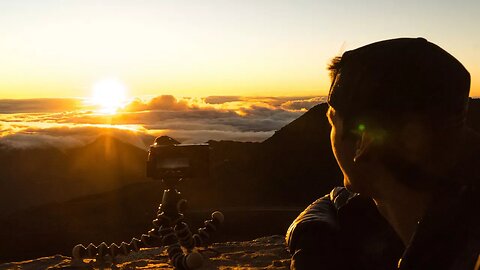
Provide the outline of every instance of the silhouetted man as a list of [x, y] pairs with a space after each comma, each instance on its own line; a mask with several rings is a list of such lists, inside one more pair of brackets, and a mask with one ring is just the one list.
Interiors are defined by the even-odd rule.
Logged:
[[460, 62], [438, 46], [423, 39], [402, 38], [378, 42], [344, 53], [342, 57], [334, 59], [330, 67], [332, 82], [328, 100], [329, 108], [327, 115], [332, 127], [331, 134], [332, 149], [344, 176], [345, 188], [337, 188], [329, 195], [318, 200], [308, 207], [294, 222], [287, 233], [287, 240], [292, 255], [292, 269], [394, 269], [398, 265], [398, 269], [478, 269], [480, 265], [480, 192], [479, 188], [480, 170], [480, 155], [479, 138], [465, 124], [470, 84], [470, 75]]

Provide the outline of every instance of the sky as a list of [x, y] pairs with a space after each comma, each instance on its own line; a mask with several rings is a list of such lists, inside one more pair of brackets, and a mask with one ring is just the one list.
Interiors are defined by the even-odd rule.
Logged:
[[176, 1], [144, 0], [131, 1], [117, 0], [19, 0], [15, 1], [0, 1], [0, 99], [45, 98], [82, 98], [89, 97], [95, 84], [106, 78], [114, 78], [126, 86], [129, 97], [152, 97], [171, 94], [177, 97], [240, 96], [324, 96], [330, 84], [326, 66], [331, 58], [345, 51], [379, 40], [398, 37], [424, 37], [446, 49], [465, 65], [472, 75], [472, 96], [480, 95], [480, 15], [480, 1], [444, 1], [440, 0], [412, 1], [383, 1], [261, 0], [229, 1], [225, 0], [180, 0]]
[[262, 141], [318, 103], [324, 102], [331, 81], [326, 68], [331, 59], [346, 51], [380, 40], [401, 37], [424, 37], [442, 47], [460, 60], [472, 74], [471, 97], [480, 95], [480, 1], [387, 1], [259, 0], [228, 1], [224, 0], [130, 0], [26, 0], [0, 1], [0, 145], [16, 148], [43, 147], [70, 148], [87, 144], [103, 133], [110, 134], [145, 149], [154, 136], [169, 135], [183, 143], [196, 143], [212, 140]]

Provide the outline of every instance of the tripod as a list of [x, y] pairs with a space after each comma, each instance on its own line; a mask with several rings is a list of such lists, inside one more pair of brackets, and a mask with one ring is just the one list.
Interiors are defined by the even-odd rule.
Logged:
[[[219, 225], [223, 222], [224, 218], [223, 214], [218, 211], [213, 212], [210, 219], [204, 222], [205, 226], [198, 229], [197, 233], [192, 235], [188, 225], [184, 221], [184, 212], [186, 208], [187, 200], [183, 199], [180, 192], [176, 189], [176, 185], [183, 179], [179, 177], [170, 177], [161, 180], [166, 186], [163, 195], [162, 200], [157, 213], [157, 218], [152, 222], [154, 226], [147, 234], [143, 234], [139, 239], [133, 237], [129, 243], [123, 242], [119, 245], [113, 243], [109, 246], [104, 242], [97, 246], [91, 243], [86, 247], [80, 244], [75, 246], [72, 251], [72, 264], [82, 264], [84, 259], [89, 258], [96, 259], [97, 263], [103, 264], [105, 261], [105, 257], [109, 257], [114, 267], [115, 263], [115, 257], [119, 255], [126, 255], [131, 252], [135, 252], [147, 247], [166, 247], [171, 264], [177, 269], [182, 270], [189, 270], [199, 268], [203, 263], [203, 257], [197, 252], [193, 251], [195, 247], [206, 247], [211, 234], [216, 231]], [[182, 248], [186, 249], [186, 254]]]

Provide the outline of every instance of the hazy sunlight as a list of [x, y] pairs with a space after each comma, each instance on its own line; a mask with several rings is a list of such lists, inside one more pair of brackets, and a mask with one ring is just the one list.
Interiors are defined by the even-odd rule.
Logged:
[[121, 82], [115, 79], [105, 79], [95, 83], [92, 89], [92, 93], [91, 102], [95, 105], [100, 106], [100, 113], [112, 114], [125, 105], [127, 101], [127, 87]]

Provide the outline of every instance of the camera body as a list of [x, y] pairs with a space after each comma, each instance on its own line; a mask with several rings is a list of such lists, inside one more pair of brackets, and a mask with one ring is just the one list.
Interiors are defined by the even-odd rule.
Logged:
[[158, 180], [165, 180], [171, 178], [183, 178], [206, 177], [210, 175], [210, 144], [180, 144], [171, 138], [165, 139], [165, 136], [157, 138], [154, 144], [150, 146], [147, 162], [147, 177], [148, 177]]

